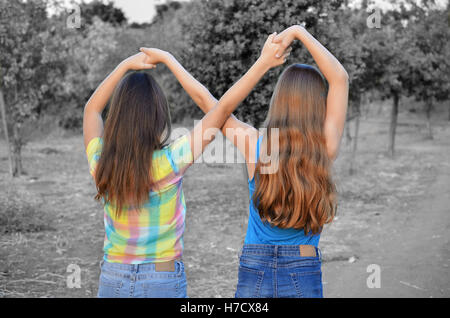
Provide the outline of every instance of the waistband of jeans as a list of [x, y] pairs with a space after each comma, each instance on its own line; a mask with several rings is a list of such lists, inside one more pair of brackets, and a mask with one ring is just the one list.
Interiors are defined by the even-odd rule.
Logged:
[[[155, 263], [150, 263], [131, 264], [119, 263], [109, 262], [103, 259], [100, 263], [100, 267], [103, 267], [103, 269], [120, 270], [130, 272], [155, 272]], [[174, 259], [175, 265], [175, 267], [177, 263], [180, 264], [182, 270], [184, 267], [184, 265], [181, 259], [176, 259], [175, 261]]]
[[[277, 256], [300, 256], [300, 250], [299, 245], [280, 245], [258, 244], [245, 244], [241, 251], [241, 255], [254, 255]], [[314, 245], [316, 252], [317, 257], [322, 258], [321, 249]]]

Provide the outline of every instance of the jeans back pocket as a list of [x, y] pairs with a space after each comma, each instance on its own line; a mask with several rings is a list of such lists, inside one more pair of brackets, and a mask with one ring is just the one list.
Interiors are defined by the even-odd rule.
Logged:
[[298, 297], [303, 298], [322, 298], [323, 296], [322, 277], [322, 273], [319, 269], [318, 271], [300, 272], [290, 273], [290, 276]]
[[184, 275], [180, 277], [172, 277], [152, 279], [151, 278], [143, 282], [142, 285], [143, 293], [145, 298], [187, 298], [186, 291], [186, 279]]
[[264, 271], [255, 269], [248, 268], [241, 265], [238, 272], [238, 281], [237, 288], [235, 296], [237, 298], [256, 298], [260, 297], [261, 290], [261, 286], [263, 281], [264, 275]]
[[115, 298], [119, 297], [123, 284], [122, 278], [113, 276], [114, 275], [109, 275], [102, 272], [100, 276], [99, 282], [98, 297], [105, 298]]

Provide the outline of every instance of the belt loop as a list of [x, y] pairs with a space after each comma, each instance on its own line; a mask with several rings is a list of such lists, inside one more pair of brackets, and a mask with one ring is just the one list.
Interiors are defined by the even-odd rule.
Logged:
[[322, 253], [319, 247], [316, 247], [316, 253], [319, 258], [320, 261], [322, 261]]
[[275, 245], [275, 252], [274, 250], [275, 257], [278, 257], [278, 252], [279, 254], [278, 250], [279, 246], [277, 245]]

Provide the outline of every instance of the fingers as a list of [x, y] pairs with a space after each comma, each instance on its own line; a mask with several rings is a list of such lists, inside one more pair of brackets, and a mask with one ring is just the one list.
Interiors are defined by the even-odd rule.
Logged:
[[141, 47], [140, 50], [141, 52], [147, 55], [150, 55], [150, 49], [145, 47]]
[[275, 36], [272, 41], [274, 43], [278, 43], [282, 41], [281, 34], [279, 34]]
[[284, 54], [287, 52], [290, 52], [292, 49], [292, 47], [291, 47], [284, 42], [282, 42], [278, 45], [280, 46], [277, 52], [276, 57], [279, 58]]
[[292, 50], [292, 47], [289, 46], [288, 48], [284, 50], [283, 55], [283, 57], [287, 58], [290, 54]]
[[290, 55], [290, 54], [292, 50], [291, 48], [287, 48], [289, 49], [285, 50], [281, 58], [279, 58], [279, 60], [278, 65], [281, 65], [285, 63]]
[[266, 40], [265, 44], [271, 43], [273, 42], [273, 38], [276, 36], [277, 32], [273, 32], [275, 33], [270, 34]]
[[151, 69], [156, 68], [156, 65], [154, 64], [150, 64], [142, 63], [141, 68], [142, 69]]
[[280, 44], [279, 50], [278, 48], [276, 55], [275, 56], [276, 58], [280, 58], [283, 53], [284, 49]]

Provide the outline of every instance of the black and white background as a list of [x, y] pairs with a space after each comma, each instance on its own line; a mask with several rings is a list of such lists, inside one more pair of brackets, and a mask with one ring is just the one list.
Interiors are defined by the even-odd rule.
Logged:
[[[404, 0], [388, 1], [350, 0], [315, 1], [311, 0], [137, 1], [0, 0], [0, 239], [0, 297], [96, 297], [104, 233], [102, 208], [94, 199], [95, 187], [88, 170], [81, 133], [83, 107], [93, 90], [120, 61], [145, 46], [168, 50], [218, 98], [248, 69], [259, 53], [259, 49], [268, 34], [300, 22], [342, 62], [350, 76], [350, 94], [349, 111], [340, 155], [333, 168], [339, 192], [339, 205], [336, 220], [324, 228], [320, 245], [323, 255], [324, 297], [450, 297], [450, 119], [449, 84], [450, 65], [449, 1]], [[238, 256], [245, 234], [248, 211], [248, 192], [244, 164], [233, 161], [233, 147], [220, 134], [203, 157], [189, 169], [184, 181], [187, 210], [184, 259], [188, 281], [188, 297], [233, 297], [237, 280]], [[170, 103], [174, 127], [189, 127], [202, 116], [166, 67], [160, 65], [152, 74], [163, 87]], [[267, 74], [236, 112], [238, 117], [258, 127], [263, 122], [280, 68]], [[313, 63], [305, 49], [297, 42], [288, 62]], [[216, 143], [223, 151], [223, 159], [213, 156]]]

